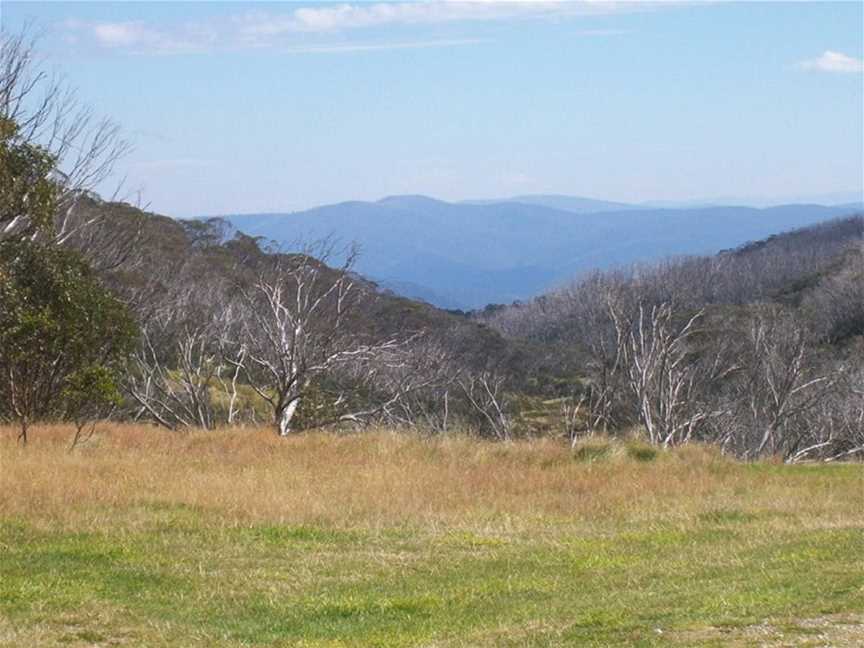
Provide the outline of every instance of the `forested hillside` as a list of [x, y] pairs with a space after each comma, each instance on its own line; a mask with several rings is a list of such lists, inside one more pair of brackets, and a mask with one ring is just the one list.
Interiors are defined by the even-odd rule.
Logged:
[[572, 436], [641, 426], [653, 443], [672, 445], [693, 440], [709, 441], [745, 458], [777, 453], [789, 460], [818, 457], [836, 459], [864, 452], [864, 217], [854, 216], [786, 233], [707, 257], [670, 259], [661, 263], [590, 274], [566, 287], [525, 304], [488, 310], [483, 319], [510, 339], [531, 341], [545, 347], [550, 357], [568, 359], [557, 371], [577, 375], [580, 383], [564, 415]]
[[[448, 416], [462, 416], [463, 423], [475, 416], [457, 392], [449, 393], [455, 382], [494, 366], [512, 376], [527, 359], [523, 352], [485, 324], [392, 294], [352, 272], [353, 252], [325, 240], [311, 243], [305, 253], [281, 254], [271, 243], [246, 236], [222, 220], [179, 221], [141, 211], [127, 204], [105, 202], [87, 195], [76, 204], [76, 218], [83, 224], [65, 244], [87, 260], [100, 280], [130, 312], [138, 327], [137, 347], [118, 367], [125, 398], [115, 415], [150, 420], [167, 427], [276, 423], [283, 435], [293, 429], [342, 423], [363, 424], [384, 420], [399, 424], [423, 424], [446, 428]], [[343, 263], [327, 266], [335, 256]], [[447, 398], [446, 412], [439, 400]]]

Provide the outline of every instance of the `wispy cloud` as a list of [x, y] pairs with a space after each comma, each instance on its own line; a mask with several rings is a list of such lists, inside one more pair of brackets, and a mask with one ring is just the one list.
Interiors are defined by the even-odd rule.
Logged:
[[90, 22], [70, 20], [60, 25], [69, 42], [76, 45], [89, 45], [108, 50], [166, 54], [203, 52], [212, 48], [217, 43], [218, 31], [203, 25], [186, 24], [174, 29], [167, 29], [149, 25], [141, 21], [115, 22]]
[[508, 20], [526, 18], [555, 18], [613, 13], [637, 7], [631, 3], [587, 1], [541, 0], [504, 1], [498, 0], [441, 0], [426, 2], [351, 3], [299, 8], [285, 14], [275, 16], [268, 12], [253, 12], [241, 17], [239, 21], [246, 34], [267, 36], [289, 32], [323, 32], [342, 31], [392, 25], [438, 24], [451, 22]]
[[371, 43], [355, 42], [351, 43], [312, 45], [306, 45], [282, 48], [282, 51], [288, 53], [343, 53], [371, 51], [407, 49], [420, 49], [442, 47], [450, 47], [479, 44], [490, 42], [486, 39], [437, 39], [439, 40]]
[[864, 72], [864, 60], [858, 59], [839, 52], [827, 50], [820, 57], [799, 63], [799, 67], [806, 70], [810, 70], [835, 73], [860, 73]]
[[[171, 54], [256, 48], [279, 48], [288, 52], [335, 52], [453, 46], [481, 43], [483, 39], [445, 39], [387, 43], [365, 42], [328, 44], [319, 42], [310, 45], [308, 39], [385, 27], [428, 25], [464, 22], [486, 22], [527, 19], [549, 19], [560, 20], [581, 16], [599, 15], [646, 9], [657, 5], [652, 3], [610, 2], [599, 0], [537, 0], [432, 0], [427, 2], [406, 2], [352, 3], [299, 7], [288, 10], [247, 12], [218, 20], [168, 25], [158, 25], [141, 22], [103, 22], [67, 21], [61, 26], [68, 43], [108, 50], [147, 54]], [[620, 35], [620, 30], [598, 30], [579, 32], [585, 36]]]

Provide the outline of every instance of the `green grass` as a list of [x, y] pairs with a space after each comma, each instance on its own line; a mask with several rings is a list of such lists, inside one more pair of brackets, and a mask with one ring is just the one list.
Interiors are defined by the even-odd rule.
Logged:
[[697, 626], [746, 626], [768, 618], [794, 619], [861, 610], [861, 561], [864, 545], [860, 529], [802, 530], [768, 534], [757, 522], [724, 515], [685, 529], [669, 527], [627, 529], [605, 536], [557, 535], [554, 540], [501, 536], [475, 538], [463, 533], [416, 533], [409, 529], [345, 533], [327, 529], [266, 525], [227, 529], [212, 525], [207, 515], [183, 513], [175, 527], [158, 515], [134, 533], [120, 529], [98, 533], [37, 530], [20, 523], [0, 527], [0, 608], [13, 646], [33, 628], [75, 642], [98, 643], [115, 639], [142, 645], [378, 645], [382, 646], [441, 645], [662, 645], [675, 630]]
[[[816, 513], [757, 506], [744, 496], [740, 507], [711, 505], [684, 515], [611, 515], [598, 517], [526, 512], [519, 522], [487, 511], [458, 522], [406, 520], [403, 524], [372, 519], [347, 526], [327, 521], [300, 524], [229, 516], [216, 508], [162, 500], [123, 505], [86, 503], [74, 506], [73, 516], [7, 515], [0, 524], [0, 645], [7, 646], [270, 646], [471, 646], [860, 645], [864, 640], [864, 534], [859, 519]], [[862, 477], [861, 466], [804, 467], [723, 465], [712, 468], [738, 477], [755, 474], [759, 480], [781, 480], [816, 493], [840, 489], [853, 497]], [[640, 447], [638, 456], [622, 451], [627, 470], [665, 470], [662, 453], [647, 465]], [[575, 463], [534, 470], [604, 470], [604, 463]], [[814, 643], [827, 632], [830, 643]], [[774, 632], [779, 643], [764, 642]]]

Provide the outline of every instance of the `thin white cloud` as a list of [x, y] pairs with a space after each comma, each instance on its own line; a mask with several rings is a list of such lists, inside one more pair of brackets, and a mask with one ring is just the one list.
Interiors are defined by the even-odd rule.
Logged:
[[[598, 15], [653, 8], [655, 3], [609, 2], [602, 0], [471, 0], [432, 0], [427, 2], [406, 2], [348, 3], [300, 7], [288, 10], [248, 12], [219, 20], [159, 26], [139, 22], [104, 22], [66, 21], [62, 26], [66, 42], [79, 46], [135, 53], [168, 54], [255, 48], [278, 48], [288, 51], [329, 52], [460, 45], [482, 42], [478, 40], [432, 40], [414, 43], [309, 43], [308, 39], [374, 28], [525, 19], [563, 19], [579, 16]], [[617, 30], [586, 30], [579, 35], [610, 35], [624, 33]]]
[[65, 22], [62, 27], [67, 31], [67, 42], [76, 45], [89, 44], [102, 49], [117, 50], [144, 53], [157, 53], [164, 54], [198, 52], [208, 50], [213, 44], [215, 35], [203, 29], [195, 29], [187, 25], [178, 30], [163, 30], [148, 25], [140, 21], [118, 22], [86, 22], [74, 20]]
[[342, 53], [407, 49], [420, 49], [442, 47], [449, 47], [487, 43], [487, 39], [442, 39], [438, 40], [373, 43], [356, 43], [309, 45], [283, 48], [279, 51], [286, 53]]
[[858, 59], [839, 52], [827, 50], [819, 57], [799, 63], [800, 68], [807, 70], [836, 73], [859, 73], [864, 72], [864, 60]]
[[290, 28], [305, 31], [329, 31], [354, 29], [386, 25], [422, 24], [473, 21], [489, 21], [529, 17], [552, 16], [566, 14], [597, 12], [597, 3], [576, 2], [538, 1], [506, 2], [482, 1], [478, 2], [443, 1], [439, 2], [413, 2], [365, 4], [361, 3], [319, 7], [298, 8], [291, 16]]
[[146, 30], [142, 30], [139, 25], [131, 24], [106, 23], [95, 25], [93, 31], [96, 38], [100, 43], [108, 47], [135, 45], [148, 38], [149, 34]]
[[251, 12], [239, 17], [237, 21], [245, 35], [266, 37], [285, 33], [308, 32], [333, 32], [394, 25], [415, 25], [475, 21], [495, 21], [532, 18], [563, 18], [577, 16], [598, 15], [645, 9], [649, 5], [629, 2], [608, 2], [600, 0], [435, 0], [427, 2], [348, 3], [299, 8], [283, 14], [273, 14], [269, 12]]
[[599, 37], [604, 36], [613, 36], [624, 35], [632, 33], [631, 30], [617, 29], [588, 29], [575, 32], [579, 36], [595, 36]]

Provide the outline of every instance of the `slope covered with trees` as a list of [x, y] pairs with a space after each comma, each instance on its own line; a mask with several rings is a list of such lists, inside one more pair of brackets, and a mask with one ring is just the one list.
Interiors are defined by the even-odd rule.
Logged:
[[[480, 322], [390, 294], [352, 272], [353, 252], [339, 248], [325, 240], [311, 245], [304, 253], [285, 254], [239, 232], [220, 219], [204, 221], [175, 221], [119, 204], [89, 199], [81, 204], [81, 212], [98, 224], [70, 243], [88, 250], [93, 240], [103, 241], [92, 263], [102, 269], [102, 280], [128, 305], [140, 327], [141, 343], [127, 361], [125, 383], [130, 402], [127, 415], [152, 419], [168, 427], [273, 422], [284, 435], [292, 428], [348, 422], [358, 424], [381, 420], [403, 424], [423, 423], [443, 428], [459, 412], [471, 418], [452, 385], [469, 374], [502, 364], [512, 369], [520, 363], [520, 350]], [[342, 262], [331, 266], [325, 262], [338, 257]]]
[[716, 443], [744, 458], [778, 453], [788, 460], [818, 457], [834, 460], [864, 451], [864, 217], [854, 216], [782, 234], [710, 257], [671, 259], [659, 264], [590, 274], [566, 287], [525, 304], [489, 311], [483, 318], [510, 339], [530, 340], [545, 347], [550, 357], [568, 358], [571, 364], [558, 370], [578, 372], [580, 381], [574, 389], [570, 422], [572, 436], [641, 427], [651, 442], [669, 446], [693, 440]]
[[[324, 241], [302, 253], [285, 254], [219, 220], [177, 221], [90, 197], [80, 199], [77, 213], [90, 224], [65, 244], [88, 258], [101, 282], [129, 310], [138, 329], [137, 345], [124, 358], [118, 383], [124, 397], [114, 416], [151, 421], [169, 428], [269, 423], [282, 434], [307, 427], [381, 422], [442, 431], [459, 426], [493, 438], [562, 433], [573, 439], [600, 432], [628, 434], [637, 426], [653, 444], [672, 445], [698, 440], [716, 443], [742, 458], [779, 454], [790, 460], [853, 457], [864, 449], [864, 392], [861, 369], [864, 309], [861, 217], [849, 217], [779, 235], [709, 257], [692, 257], [588, 275], [559, 290], [528, 302], [465, 314], [450, 313], [387, 293], [351, 271], [351, 253]], [[349, 259], [341, 265], [326, 265], [331, 258]]]

